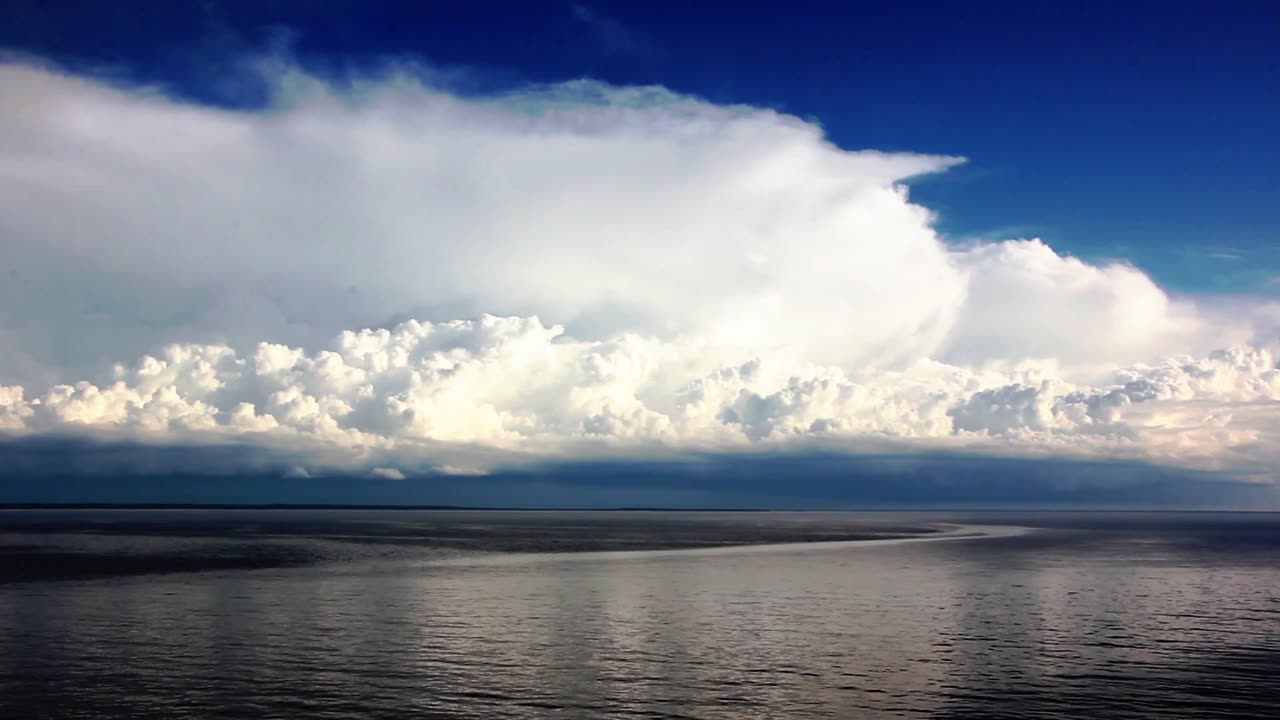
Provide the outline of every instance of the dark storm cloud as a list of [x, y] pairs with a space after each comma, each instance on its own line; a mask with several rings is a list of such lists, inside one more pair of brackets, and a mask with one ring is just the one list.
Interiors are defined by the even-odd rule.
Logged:
[[1275, 507], [1280, 498], [1270, 485], [1232, 481], [1209, 473], [1190, 472], [1130, 462], [1060, 461], [981, 457], [941, 453], [920, 455], [848, 455], [829, 453], [707, 456], [655, 461], [591, 461], [550, 463], [471, 476], [417, 474], [400, 481], [362, 471], [301, 477], [289, 471], [306, 459], [244, 445], [153, 445], [62, 436], [3, 440], [0, 449], [0, 503], [87, 502], [126, 503], [214, 503], [407, 504], [524, 507], [921, 508], [975, 507], [1140, 508], [1210, 507], [1256, 509]]

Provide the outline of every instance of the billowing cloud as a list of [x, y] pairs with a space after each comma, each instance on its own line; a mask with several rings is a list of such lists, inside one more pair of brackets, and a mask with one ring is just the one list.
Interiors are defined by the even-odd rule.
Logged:
[[424, 83], [407, 68], [330, 83], [286, 65], [268, 71], [274, 98], [265, 109], [232, 111], [189, 104], [153, 89], [121, 87], [23, 64], [0, 67], [0, 213], [0, 431], [19, 434], [91, 432], [157, 440], [234, 438], [277, 447], [325, 449], [325, 458], [369, 458], [368, 471], [385, 476], [422, 466], [469, 473], [512, 459], [762, 448], [800, 443], [852, 451], [889, 444], [1019, 454], [1106, 455], [1273, 478], [1280, 405], [1274, 306], [1170, 297], [1139, 269], [1120, 262], [1096, 265], [1061, 255], [1037, 239], [951, 245], [937, 235], [929, 210], [911, 202], [905, 180], [951, 167], [959, 158], [838, 149], [811, 123], [764, 109], [720, 106], [654, 88], [619, 88], [583, 82], [470, 98]]
[[[112, 383], [59, 385], [26, 400], [20, 387], [0, 388], [0, 422], [13, 433], [109, 430], [117, 436], [214, 440], [250, 437], [276, 447], [344, 449], [341, 459], [398, 457], [409, 464], [463, 472], [510, 460], [638, 452], [736, 451], [809, 443], [814, 448], [969, 448], [998, 453], [1042, 453], [1141, 459], [1203, 469], [1237, 469], [1265, 475], [1279, 436], [1280, 372], [1270, 351], [1240, 349], [1117, 369], [1106, 385], [1074, 385], [1041, 366], [978, 370], [923, 360], [903, 370], [846, 371], [817, 365], [785, 378], [760, 357], [718, 366], [699, 344], [630, 336], [598, 341], [575, 340], [533, 318], [485, 318], [436, 324], [409, 321], [389, 330], [345, 331], [331, 348], [314, 352], [264, 342], [244, 357], [225, 345], [174, 345], [127, 368], [118, 366]], [[391, 478], [395, 468], [377, 467], [371, 474]]]

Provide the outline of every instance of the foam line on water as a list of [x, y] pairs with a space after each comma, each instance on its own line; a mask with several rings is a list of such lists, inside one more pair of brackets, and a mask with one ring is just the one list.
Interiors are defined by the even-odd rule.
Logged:
[[612, 561], [759, 554], [763, 553], [826, 552], [838, 550], [913, 543], [987, 539], [1022, 535], [1032, 532], [1034, 528], [1018, 526], [986, 525], [947, 525], [938, 525], [947, 529], [926, 535], [877, 539], [796, 542], [786, 543], [752, 543], [694, 548], [529, 553], [474, 553], [430, 560], [422, 564], [430, 566], [475, 566], [516, 565], [544, 562], [589, 561]]

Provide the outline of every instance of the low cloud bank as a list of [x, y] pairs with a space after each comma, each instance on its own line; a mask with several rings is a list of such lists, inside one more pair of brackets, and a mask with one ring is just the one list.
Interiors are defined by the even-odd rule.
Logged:
[[[411, 467], [479, 471], [506, 463], [567, 457], [604, 457], [798, 447], [872, 451], [886, 448], [959, 449], [998, 454], [1125, 458], [1266, 477], [1276, 458], [1280, 372], [1267, 349], [1239, 349], [1117, 368], [1105, 382], [1080, 385], [1060, 378], [1053, 364], [1024, 363], [1012, 368], [972, 369], [923, 359], [902, 370], [847, 371], [831, 366], [796, 367], [759, 356], [723, 364], [706, 346], [632, 336], [600, 341], [576, 340], [534, 318], [485, 318], [436, 324], [408, 321], [388, 330], [345, 331], [331, 348], [315, 352], [264, 342], [246, 356], [225, 345], [173, 345], [128, 367], [118, 365], [111, 383], [58, 385], [28, 399], [20, 387], [0, 388], [0, 427], [18, 435], [106, 430], [118, 437], [220, 441], [252, 439], [271, 447], [328, 448], [342, 463], [393, 457]], [[395, 468], [376, 467], [372, 473], [388, 478]]]

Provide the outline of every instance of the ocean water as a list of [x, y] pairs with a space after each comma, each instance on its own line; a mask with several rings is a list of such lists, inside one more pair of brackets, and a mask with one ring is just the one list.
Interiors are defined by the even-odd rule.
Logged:
[[1276, 717], [1280, 707], [1280, 516], [1272, 514], [1140, 513], [746, 513], [214, 510], [0, 511], [0, 718], [1217, 718]]

